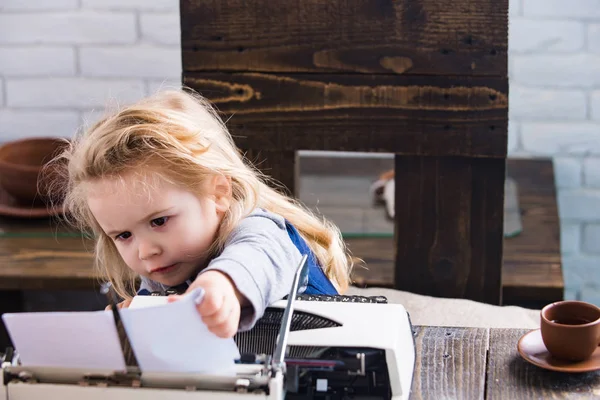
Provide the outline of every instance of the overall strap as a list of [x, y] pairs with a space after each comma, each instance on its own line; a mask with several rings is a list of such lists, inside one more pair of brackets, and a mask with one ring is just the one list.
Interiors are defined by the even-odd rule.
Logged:
[[289, 237], [302, 255], [308, 255], [307, 262], [308, 276], [308, 280], [306, 288], [302, 293], [306, 294], [338, 295], [338, 292], [331, 282], [326, 276], [314, 254], [297, 230], [293, 225], [286, 221], [286, 227]]

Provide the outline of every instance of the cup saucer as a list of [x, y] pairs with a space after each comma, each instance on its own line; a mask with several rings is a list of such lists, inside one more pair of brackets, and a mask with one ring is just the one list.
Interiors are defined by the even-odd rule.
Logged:
[[20, 203], [13, 197], [0, 185], [0, 215], [4, 216], [26, 218], [43, 218], [58, 215], [63, 213], [63, 209], [62, 205], [56, 205], [52, 207], [41, 204], [32, 204], [26, 205]]
[[518, 351], [525, 360], [539, 367], [554, 371], [574, 373], [588, 372], [593, 371], [600, 370], [600, 347], [597, 348], [589, 359], [583, 361], [573, 362], [558, 360], [551, 356], [543, 342], [540, 329], [536, 329], [527, 333], [520, 338], [517, 345]]

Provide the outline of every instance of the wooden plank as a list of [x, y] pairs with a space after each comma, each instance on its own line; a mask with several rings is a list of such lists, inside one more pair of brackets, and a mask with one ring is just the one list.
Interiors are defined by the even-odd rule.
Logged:
[[353, 285], [360, 287], [375, 287], [394, 288], [394, 238], [390, 237], [380, 237], [374, 238], [353, 236], [352, 238], [345, 238], [346, 245], [354, 257], [362, 259], [364, 263], [354, 267], [351, 278]]
[[512, 303], [538, 300], [540, 305], [563, 299], [564, 283], [562, 272], [562, 261], [560, 247], [560, 223], [557, 205], [553, 164], [551, 159], [538, 159], [534, 160], [514, 159], [507, 162], [507, 174], [516, 181], [522, 215], [523, 230], [517, 237], [505, 240], [503, 283], [505, 287], [506, 300]]
[[505, 159], [471, 159], [469, 165], [471, 172], [471, 187], [470, 230], [469, 244], [471, 248], [471, 264], [468, 273], [468, 277], [463, 290], [464, 298], [498, 305], [502, 304], [502, 268], [504, 233], [503, 225], [504, 219], [504, 188], [506, 165]]
[[425, 399], [480, 399], [484, 397], [486, 363], [486, 354], [489, 337], [488, 330], [479, 328], [415, 327], [416, 360], [410, 399], [414, 400]]
[[92, 289], [98, 282], [98, 276], [93, 269], [92, 244], [80, 238], [70, 237], [55, 237], [50, 229], [45, 235], [40, 235], [0, 238], [0, 289]]
[[516, 400], [543, 399], [597, 399], [600, 394], [600, 374], [595, 372], [576, 374], [562, 373], [544, 370], [527, 362], [520, 357], [517, 350], [517, 345], [519, 338], [528, 331], [521, 329], [492, 329], [490, 334], [489, 357], [487, 379], [487, 392], [486, 399], [503, 399], [508, 398]]
[[289, 195], [296, 196], [297, 188], [299, 165], [297, 152], [293, 151], [280, 151], [249, 149], [244, 151], [245, 157], [265, 175], [267, 182], [273, 187], [280, 190]]
[[507, 78], [335, 75], [293, 75], [203, 73], [184, 75], [184, 83], [199, 92], [213, 102], [228, 121], [228, 125], [239, 147], [278, 151], [311, 150], [392, 152], [399, 154], [434, 155], [455, 155], [505, 158], [507, 149], [507, 129], [508, 85]]
[[[502, 272], [502, 294], [503, 304], [518, 304], [524, 302], [535, 302], [540, 305], [563, 299], [564, 286], [561, 265], [555, 262], [558, 256], [551, 256], [546, 260], [539, 258], [532, 260], [525, 255], [521, 263], [507, 261], [506, 257], [510, 250], [506, 248], [507, 243], [518, 238], [504, 239], [504, 257]], [[394, 288], [394, 239], [390, 237], [352, 237], [345, 240], [353, 255], [363, 259], [367, 265], [356, 267], [353, 271], [353, 284], [359, 287], [375, 287]], [[513, 256], [518, 257], [518, 253]]]
[[395, 238], [396, 249], [395, 288], [416, 293], [439, 297], [464, 298], [494, 304], [501, 304], [501, 271], [504, 171], [504, 159], [471, 159], [455, 157], [396, 157], [395, 165], [396, 177], [395, 210], [396, 215]]
[[189, 0], [180, 2], [183, 71], [248, 71], [328, 73], [332, 72], [378, 74], [471, 75], [507, 76], [508, 0], [404, 0], [400, 1], [382, 0], [312, 0], [276, 2], [269, 0]]
[[503, 273], [503, 293], [503, 305], [518, 304], [529, 304], [533, 307], [541, 308], [544, 305], [556, 301], [562, 300], [564, 296], [564, 284], [561, 263], [555, 261], [556, 257], [547, 261], [536, 257], [534, 261], [529, 260], [529, 263], [525, 257], [521, 262], [512, 262], [509, 260], [504, 260]]

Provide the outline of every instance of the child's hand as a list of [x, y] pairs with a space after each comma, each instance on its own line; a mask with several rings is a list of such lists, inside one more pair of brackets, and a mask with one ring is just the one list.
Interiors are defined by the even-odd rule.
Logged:
[[[228, 276], [218, 271], [208, 271], [199, 275], [189, 287], [187, 292], [201, 286], [205, 292], [201, 302], [197, 307], [200, 316], [211, 332], [222, 338], [229, 338], [234, 336], [238, 329], [240, 318], [241, 307], [240, 300], [241, 296]], [[178, 296], [170, 296], [169, 301], [177, 300]]]

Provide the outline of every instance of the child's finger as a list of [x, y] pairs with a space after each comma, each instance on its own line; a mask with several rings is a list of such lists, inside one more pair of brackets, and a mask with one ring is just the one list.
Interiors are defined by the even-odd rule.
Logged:
[[[117, 304], [117, 308], [119, 309], [124, 308], [128, 308], [132, 301], [132, 299], [127, 299], [129, 300], [124, 300], [124, 301]], [[105, 307], [105, 310], [111, 310], [112, 308], [112, 306], [110, 304]]]
[[168, 296], [167, 297], [167, 302], [170, 303], [180, 300], [182, 296], [180, 295], [170, 295]]
[[124, 308], [128, 308], [131, 303], [133, 299], [128, 299], [118, 304], [117, 305], [117, 306], [119, 309]]
[[218, 326], [226, 322], [230, 319], [232, 314], [234, 310], [234, 306], [227, 306], [229, 307], [224, 307], [217, 312], [209, 316], [202, 317], [203, 322], [209, 327]]
[[202, 317], [207, 317], [212, 315], [218, 312], [222, 308], [224, 301], [224, 296], [220, 294], [215, 294], [214, 292], [210, 292], [206, 291], [200, 303], [197, 307], [198, 311]]
[[238, 308], [234, 308], [229, 318], [221, 324], [210, 327], [209, 326], [209, 330], [219, 337], [224, 338], [230, 338], [234, 336], [237, 332], [239, 324], [239, 316], [240, 312]]

